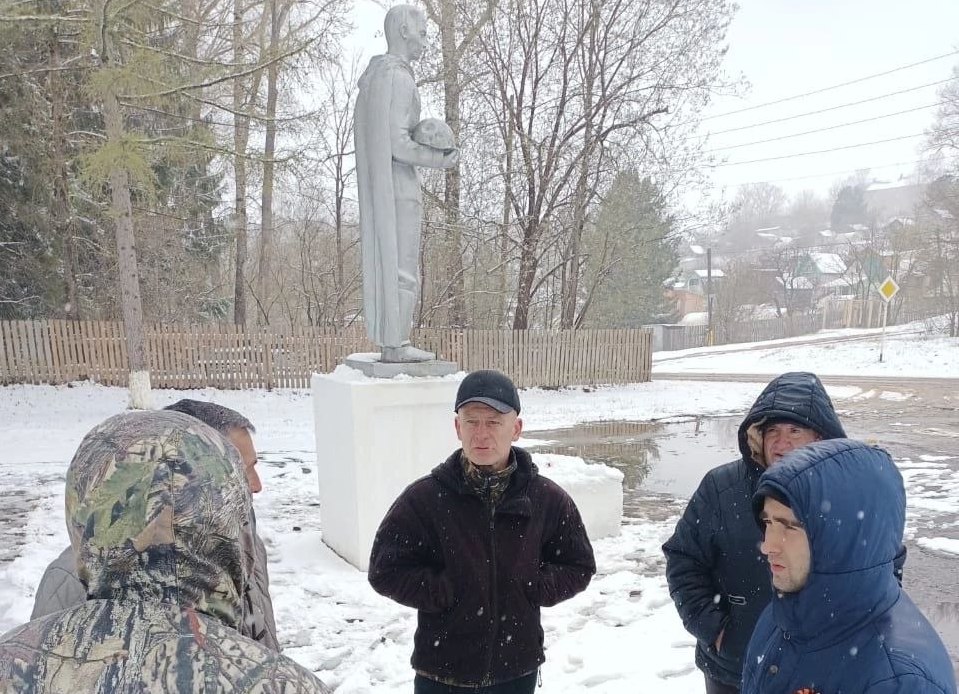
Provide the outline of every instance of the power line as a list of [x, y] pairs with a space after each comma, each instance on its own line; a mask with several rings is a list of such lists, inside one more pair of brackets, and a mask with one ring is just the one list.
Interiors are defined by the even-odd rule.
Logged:
[[941, 80], [876, 96], [856, 101], [785, 117], [717, 131], [711, 131], [709, 135], [717, 135], [730, 133], [788, 121], [850, 107], [881, 100], [889, 97], [912, 92], [950, 82], [958, 78], [952, 77]]
[[863, 77], [800, 94], [786, 97], [756, 105], [705, 117], [704, 121], [728, 116], [762, 108], [799, 99], [852, 85], [932, 62], [933, 62], [959, 54], [959, 50], [944, 54]]
[[821, 150], [795, 153], [791, 154], [745, 161], [733, 162], [725, 162], [717, 164], [713, 164], [710, 168], [717, 168], [750, 164], [822, 154], [874, 145], [881, 144], [924, 136], [925, 132], [917, 134], [902, 136], [869, 142], [843, 146]]
[[938, 104], [931, 104], [897, 112], [839, 124], [792, 134], [756, 141], [721, 147], [705, 150], [706, 153], [711, 153], [761, 144], [769, 143], [837, 129], [897, 116], [933, 107]]
[[855, 173], [859, 171], [867, 171], [880, 170], [893, 167], [908, 166], [912, 166], [928, 161], [924, 159], [911, 160], [913, 161], [894, 162], [880, 165], [860, 166], [854, 168], [793, 177], [781, 178], [758, 181], [751, 181], [727, 184], [726, 185], [730, 187], [739, 187], [749, 185], [757, 185], [765, 183], [772, 184], [774, 183], [796, 181], [820, 178], [831, 176], [838, 176], [844, 174]]

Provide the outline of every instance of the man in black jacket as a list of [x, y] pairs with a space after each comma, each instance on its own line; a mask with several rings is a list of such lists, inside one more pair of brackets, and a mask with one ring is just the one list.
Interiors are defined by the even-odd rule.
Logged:
[[372, 549], [368, 577], [374, 590], [419, 612], [412, 659], [415, 694], [532, 694], [544, 655], [540, 608], [554, 605], [585, 589], [595, 571], [593, 552], [578, 511], [572, 499], [555, 483], [539, 475], [526, 450], [512, 446], [522, 430], [518, 392], [510, 379], [497, 371], [476, 371], [464, 378], [457, 392], [455, 427], [462, 446], [427, 476], [412, 483], [394, 503], [379, 527]]
[[742, 458], [709, 471], [690, 500], [671, 538], [662, 546], [667, 560], [666, 574], [671, 595], [687, 630], [697, 638], [696, 665], [704, 672], [707, 694], [737, 694], [740, 688], [744, 652], [759, 615], [772, 597], [769, 569], [760, 552], [761, 534], [751, 511], [751, 500], [762, 472], [792, 450], [817, 440], [846, 437], [832, 403], [819, 379], [813, 373], [797, 372], [780, 375], [767, 385], [739, 427], [739, 446]]

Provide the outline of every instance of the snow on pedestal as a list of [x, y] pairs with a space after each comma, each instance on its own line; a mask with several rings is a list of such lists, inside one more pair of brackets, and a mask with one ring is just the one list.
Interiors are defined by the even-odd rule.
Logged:
[[318, 476], [324, 543], [359, 570], [367, 570], [372, 543], [379, 524], [396, 497], [412, 482], [446, 459], [459, 446], [453, 423], [453, 405], [462, 374], [437, 378], [398, 377], [390, 379], [370, 378], [345, 366], [339, 366], [330, 374], [314, 374], [312, 379]]
[[542, 475], [554, 481], [570, 495], [578, 507], [590, 540], [619, 535], [623, 512], [623, 473], [605, 464], [587, 464], [580, 458], [566, 455], [533, 453], [533, 459]]

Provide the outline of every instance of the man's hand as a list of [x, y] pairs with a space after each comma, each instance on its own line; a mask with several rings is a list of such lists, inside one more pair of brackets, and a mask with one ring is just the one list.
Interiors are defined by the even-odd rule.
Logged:
[[722, 641], [724, 636], [724, 628], [719, 634], [714, 643], [716, 652], [719, 653], [721, 648]]
[[455, 167], [458, 163], [460, 158], [460, 151], [457, 147], [444, 153], [440, 164], [441, 168], [447, 169]]

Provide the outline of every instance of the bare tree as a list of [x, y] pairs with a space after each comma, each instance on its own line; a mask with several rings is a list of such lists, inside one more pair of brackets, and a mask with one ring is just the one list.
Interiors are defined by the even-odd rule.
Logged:
[[734, 247], [749, 248], [753, 246], [756, 240], [755, 235], [758, 229], [773, 226], [784, 211], [788, 199], [783, 190], [777, 186], [767, 183], [757, 183], [741, 186], [738, 190], [732, 208], [726, 232], [727, 239]]
[[671, 113], [705, 100], [716, 80], [722, 41], [731, 10], [724, 1], [683, 0], [665, 5], [637, 4], [621, 0], [601, 4], [587, 0], [536, 0], [532, 3], [512, 1], [501, 4], [480, 39], [480, 58], [490, 81], [475, 85], [475, 95], [487, 112], [504, 116], [490, 126], [500, 143], [512, 142], [509, 177], [498, 180], [509, 207], [518, 259], [513, 318], [514, 329], [529, 328], [534, 298], [539, 289], [549, 290], [552, 277], [567, 274], [565, 320], [568, 324], [582, 266], [576, 235], [582, 232], [588, 210], [598, 188], [610, 184], [611, 174], [603, 159], [638, 151], [637, 159], [649, 170], [669, 170]]
[[[959, 64], [953, 68], [953, 76], [939, 92], [939, 105], [934, 123], [927, 132], [928, 144], [928, 149], [933, 153], [941, 155], [946, 154], [954, 155], [959, 152]], [[958, 168], [955, 164], [954, 168]]]
[[930, 276], [932, 292], [942, 312], [947, 318], [949, 336], [959, 336], [959, 176], [942, 176], [930, 185], [926, 200], [926, 234], [931, 242], [924, 251]]
[[[460, 142], [462, 136], [461, 95], [468, 77], [463, 68], [464, 57], [473, 49], [480, 31], [491, 21], [493, 11], [499, 0], [486, 0], [481, 4], [459, 0], [426, 0], [425, 5], [428, 17], [439, 27], [442, 63], [440, 72], [443, 84], [444, 120], [451, 128], [455, 142]], [[461, 326], [465, 324], [464, 269], [461, 242], [460, 202], [462, 170], [458, 164], [445, 172], [443, 206], [447, 248], [447, 266], [450, 278], [448, 296], [450, 325]]]

